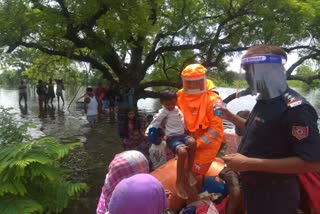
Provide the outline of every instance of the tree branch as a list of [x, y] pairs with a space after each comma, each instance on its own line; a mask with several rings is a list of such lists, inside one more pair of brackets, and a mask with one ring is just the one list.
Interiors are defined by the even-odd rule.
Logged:
[[315, 80], [320, 79], [320, 74], [317, 74], [317, 75], [306, 77], [305, 77], [294, 75], [289, 76], [287, 80], [297, 80], [302, 81], [308, 84], [310, 84]]
[[318, 59], [316, 58], [320, 56], [320, 51], [318, 51], [318, 52], [304, 56], [300, 58], [300, 59], [290, 66], [290, 67], [286, 72], [286, 73], [287, 78], [288, 80], [291, 75], [291, 74], [296, 68], [297, 67], [302, 64], [305, 60], [312, 59]]
[[138, 99], [143, 98], [141, 99], [148, 98], [159, 98], [160, 96], [160, 92], [156, 91], [143, 90], [138, 94], [138, 96], [139, 94]]
[[116, 81], [111, 74], [108, 68], [104, 66], [104, 65], [94, 58], [90, 57], [86, 55], [77, 55], [73, 53], [71, 53], [67, 51], [61, 51], [49, 49], [44, 47], [37, 43], [31, 43], [21, 42], [20, 45], [29, 48], [34, 48], [39, 50], [49, 55], [53, 55], [62, 56], [71, 59], [90, 63], [93, 67], [99, 69], [105, 75], [108, 80], [112, 82], [116, 82]]
[[282, 49], [286, 51], [288, 53], [289, 53], [295, 50], [300, 49], [304, 49], [315, 50], [316, 48], [315, 46], [303, 45], [298, 45], [300, 46], [288, 47], [289, 48], [282, 47]]

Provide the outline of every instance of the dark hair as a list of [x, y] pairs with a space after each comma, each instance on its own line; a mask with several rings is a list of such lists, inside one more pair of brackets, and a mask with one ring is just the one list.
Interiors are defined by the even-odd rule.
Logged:
[[86, 90], [86, 92], [92, 92], [93, 90], [93, 88], [91, 87], [87, 87]]
[[247, 57], [256, 55], [265, 54], [274, 54], [283, 56], [287, 61], [287, 55], [285, 51], [281, 48], [277, 46], [273, 45], [269, 45], [263, 44], [261, 45], [256, 45], [249, 48], [243, 57]]
[[177, 95], [175, 91], [165, 90], [166, 91], [161, 91], [160, 94], [160, 100], [161, 102], [164, 101], [175, 99], [177, 99]]

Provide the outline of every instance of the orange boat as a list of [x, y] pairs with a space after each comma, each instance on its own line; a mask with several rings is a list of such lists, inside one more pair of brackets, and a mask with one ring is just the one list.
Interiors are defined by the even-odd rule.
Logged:
[[[177, 163], [176, 159], [172, 159], [151, 173], [151, 175], [152, 175], [158, 179], [162, 184], [164, 188], [172, 192], [173, 194], [168, 200], [168, 205], [170, 210], [177, 212], [181, 210], [182, 208], [186, 206], [187, 202], [187, 201], [177, 196], [176, 191], [175, 185], [176, 179], [176, 167]], [[224, 165], [224, 164], [222, 160], [217, 158], [211, 165], [208, 171], [205, 176], [213, 176], [218, 175], [221, 170], [223, 169]], [[203, 183], [203, 180], [201, 176], [197, 177], [198, 183], [197, 182], [198, 191], [200, 192], [201, 187]]]
[[[168, 200], [168, 208], [176, 213], [177, 213], [183, 208], [187, 205], [187, 201], [177, 196], [176, 191], [175, 185], [176, 179], [176, 163], [177, 163], [176, 159], [173, 159], [168, 161], [168, 162], [151, 173], [155, 177], [161, 182], [164, 188], [172, 192], [173, 194]], [[224, 167], [224, 163], [222, 159], [217, 158], [211, 165], [208, 171], [205, 176], [205, 177], [218, 175], [219, 173]], [[315, 214], [320, 213], [320, 211], [315, 208], [311, 206], [308, 200], [304, 200], [301, 208], [303, 213], [310, 213]], [[198, 183], [197, 182], [198, 191], [199, 193], [204, 180], [200, 178], [202, 177], [197, 177]]]

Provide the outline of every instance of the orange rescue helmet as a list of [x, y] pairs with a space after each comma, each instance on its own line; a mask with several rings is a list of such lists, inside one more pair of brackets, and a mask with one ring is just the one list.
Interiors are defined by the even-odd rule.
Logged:
[[181, 75], [183, 83], [183, 89], [184, 93], [189, 94], [198, 94], [205, 93], [207, 90], [206, 83], [207, 85], [206, 76], [206, 68], [200, 64], [191, 64], [187, 66], [186, 66], [184, 70], [182, 71]]

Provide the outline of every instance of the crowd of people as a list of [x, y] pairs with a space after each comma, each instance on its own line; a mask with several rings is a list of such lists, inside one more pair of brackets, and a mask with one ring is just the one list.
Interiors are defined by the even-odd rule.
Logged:
[[[126, 112], [126, 118], [120, 127], [119, 131], [124, 151], [116, 156], [110, 164], [103, 187], [97, 210], [98, 214], [136, 213], [159, 214], [168, 212], [168, 198], [170, 194], [166, 194], [165, 187], [153, 177], [146, 174], [165, 163], [167, 154], [164, 150], [168, 149], [177, 157], [177, 169], [176, 192], [179, 197], [193, 201], [198, 200], [195, 185], [197, 181], [194, 176], [204, 176], [215, 159], [224, 139], [224, 130], [222, 119], [232, 122], [235, 126], [234, 134], [240, 137], [234, 139], [241, 142], [229, 151], [222, 158], [225, 164], [219, 175], [224, 181], [229, 192], [228, 201], [223, 212], [228, 214], [245, 212], [249, 214], [264, 213], [288, 214], [296, 213], [303, 200], [300, 193], [304, 192], [308, 205], [309, 213], [320, 213], [319, 200], [314, 199], [319, 195], [320, 147], [320, 137], [317, 125], [318, 116], [315, 110], [306, 99], [289, 87], [286, 82], [285, 71], [283, 63], [286, 58], [285, 52], [280, 47], [269, 45], [258, 45], [248, 49], [247, 53], [242, 58], [241, 66], [245, 73], [249, 87], [246, 91], [253, 95], [259, 94], [257, 102], [252, 111], [242, 111], [235, 115], [229, 111], [226, 106], [216, 104], [222, 100], [215, 91], [213, 82], [205, 78], [206, 69], [198, 64], [189, 65], [181, 73], [183, 88], [176, 93], [166, 91], [159, 97], [163, 108], [154, 116], [148, 116], [148, 122], [139, 123], [139, 118], [136, 111], [131, 109]], [[215, 209], [210, 206], [202, 213], [217, 213]], [[195, 209], [191, 212], [187, 211], [182, 213], [197, 213]], [[118, 162], [118, 166], [113, 163]]]
[[48, 82], [46, 82], [42, 80], [38, 80], [38, 83], [36, 87], [36, 92], [38, 96], [39, 103], [39, 107], [40, 111], [42, 111], [47, 107], [50, 102], [51, 106], [53, 103], [53, 99], [57, 96], [58, 101], [58, 105], [60, 105], [60, 98], [62, 102], [62, 105], [64, 105], [64, 99], [63, 94], [64, 88], [64, 84], [62, 79], [57, 79], [55, 80], [56, 84], [56, 93], [54, 90], [54, 84], [52, 79], [50, 78]]
[[[112, 86], [106, 87], [100, 82], [96, 88], [87, 87], [83, 106], [92, 129], [96, 126], [98, 114], [107, 110], [114, 111], [118, 98], [126, 96], [125, 111], [120, 104], [118, 113], [119, 131], [123, 152], [116, 155], [109, 165], [96, 212], [98, 214], [122, 214], [131, 213], [155, 214], [168, 213], [168, 198], [170, 194], [156, 178], [148, 174], [165, 164], [169, 160], [176, 157], [177, 161], [175, 186], [176, 194], [182, 199], [193, 202], [198, 200], [197, 178], [204, 177], [225, 141], [229, 147], [223, 157], [224, 166], [218, 175], [224, 182], [228, 191], [228, 199], [223, 212], [229, 214], [243, 213], [252, 214], [289, 214], [296, 213], [303, 201], [307, 203], [307, 213], [320, 214], [320, 203], [318, 199], [320, 195], [320, 136], [317, 122], [318, 116], [313, 106], [302, 96], [287, 85], [284, 64], [287, 56], [283, 49], [272, 45], [258, 45], [250, 48], [242, 58], [241, 67], [244, 71], [248, 87], [244, 94], [258, 95], [256, 103], [252, 111], [245, 110], [234, 114], [224, 105], [211, 80], [206, 79], [206, 68], [199, 64], [188, 65], [181, 72], [183, 87], [178, 91], [166, 90], [160, 93], [160, 102], [162, 106], [158, 113], [141, 118], [132, 104], [135, 98], [133, 88], [127, 88], [125, 94]], [[39, 108], [42, 109], [57, 96], [60, 104], [60, 97], [64, 105], [63, 92], [64, 88], [62, 80], [56, 80], [57, 88], [55, 94], [52, 79], [47, 83], [39, 80], [37, 91], [39, 98]], [[27, 99], [23, 80], [19, 86], [19, 103]], [[232, 122], [236, 128], [232, 130], [224, 130], [223, 119]], [[207, 213], [210, 206], [202, 213]], [[188, 211], [180, 213], [197, 213]]]
[[[56, 79], [54, 80], [56, 85], [56, 91], [54, 88], [54, 83], [52, 79], [50, 78], [48, 82], [42, 80], [38, 80], [38, 82], [36, 86], [36, 90], [35, 90], [38, 97], [38, 101], [40, 117], [44, 116], [49, 104], [53, 107], [53, 102], [55, 97], [57, 97], [58, 101], [58, 107], [60, 107], [60, 100], [62, 101], [62, 105], [64, 105], [64, 100], [63, 91], [65, 90], [64, 86], [63, 79]], [[24, 106], [25, 111], [27, 108], [28, 91], [28, 87], [27, 83], [23, 80], [21, 80], [19, 86], [18, 84], [19, 98], [19, 105], [21, 110]], [[21, 102], [24, 101], [24, 103]]]

